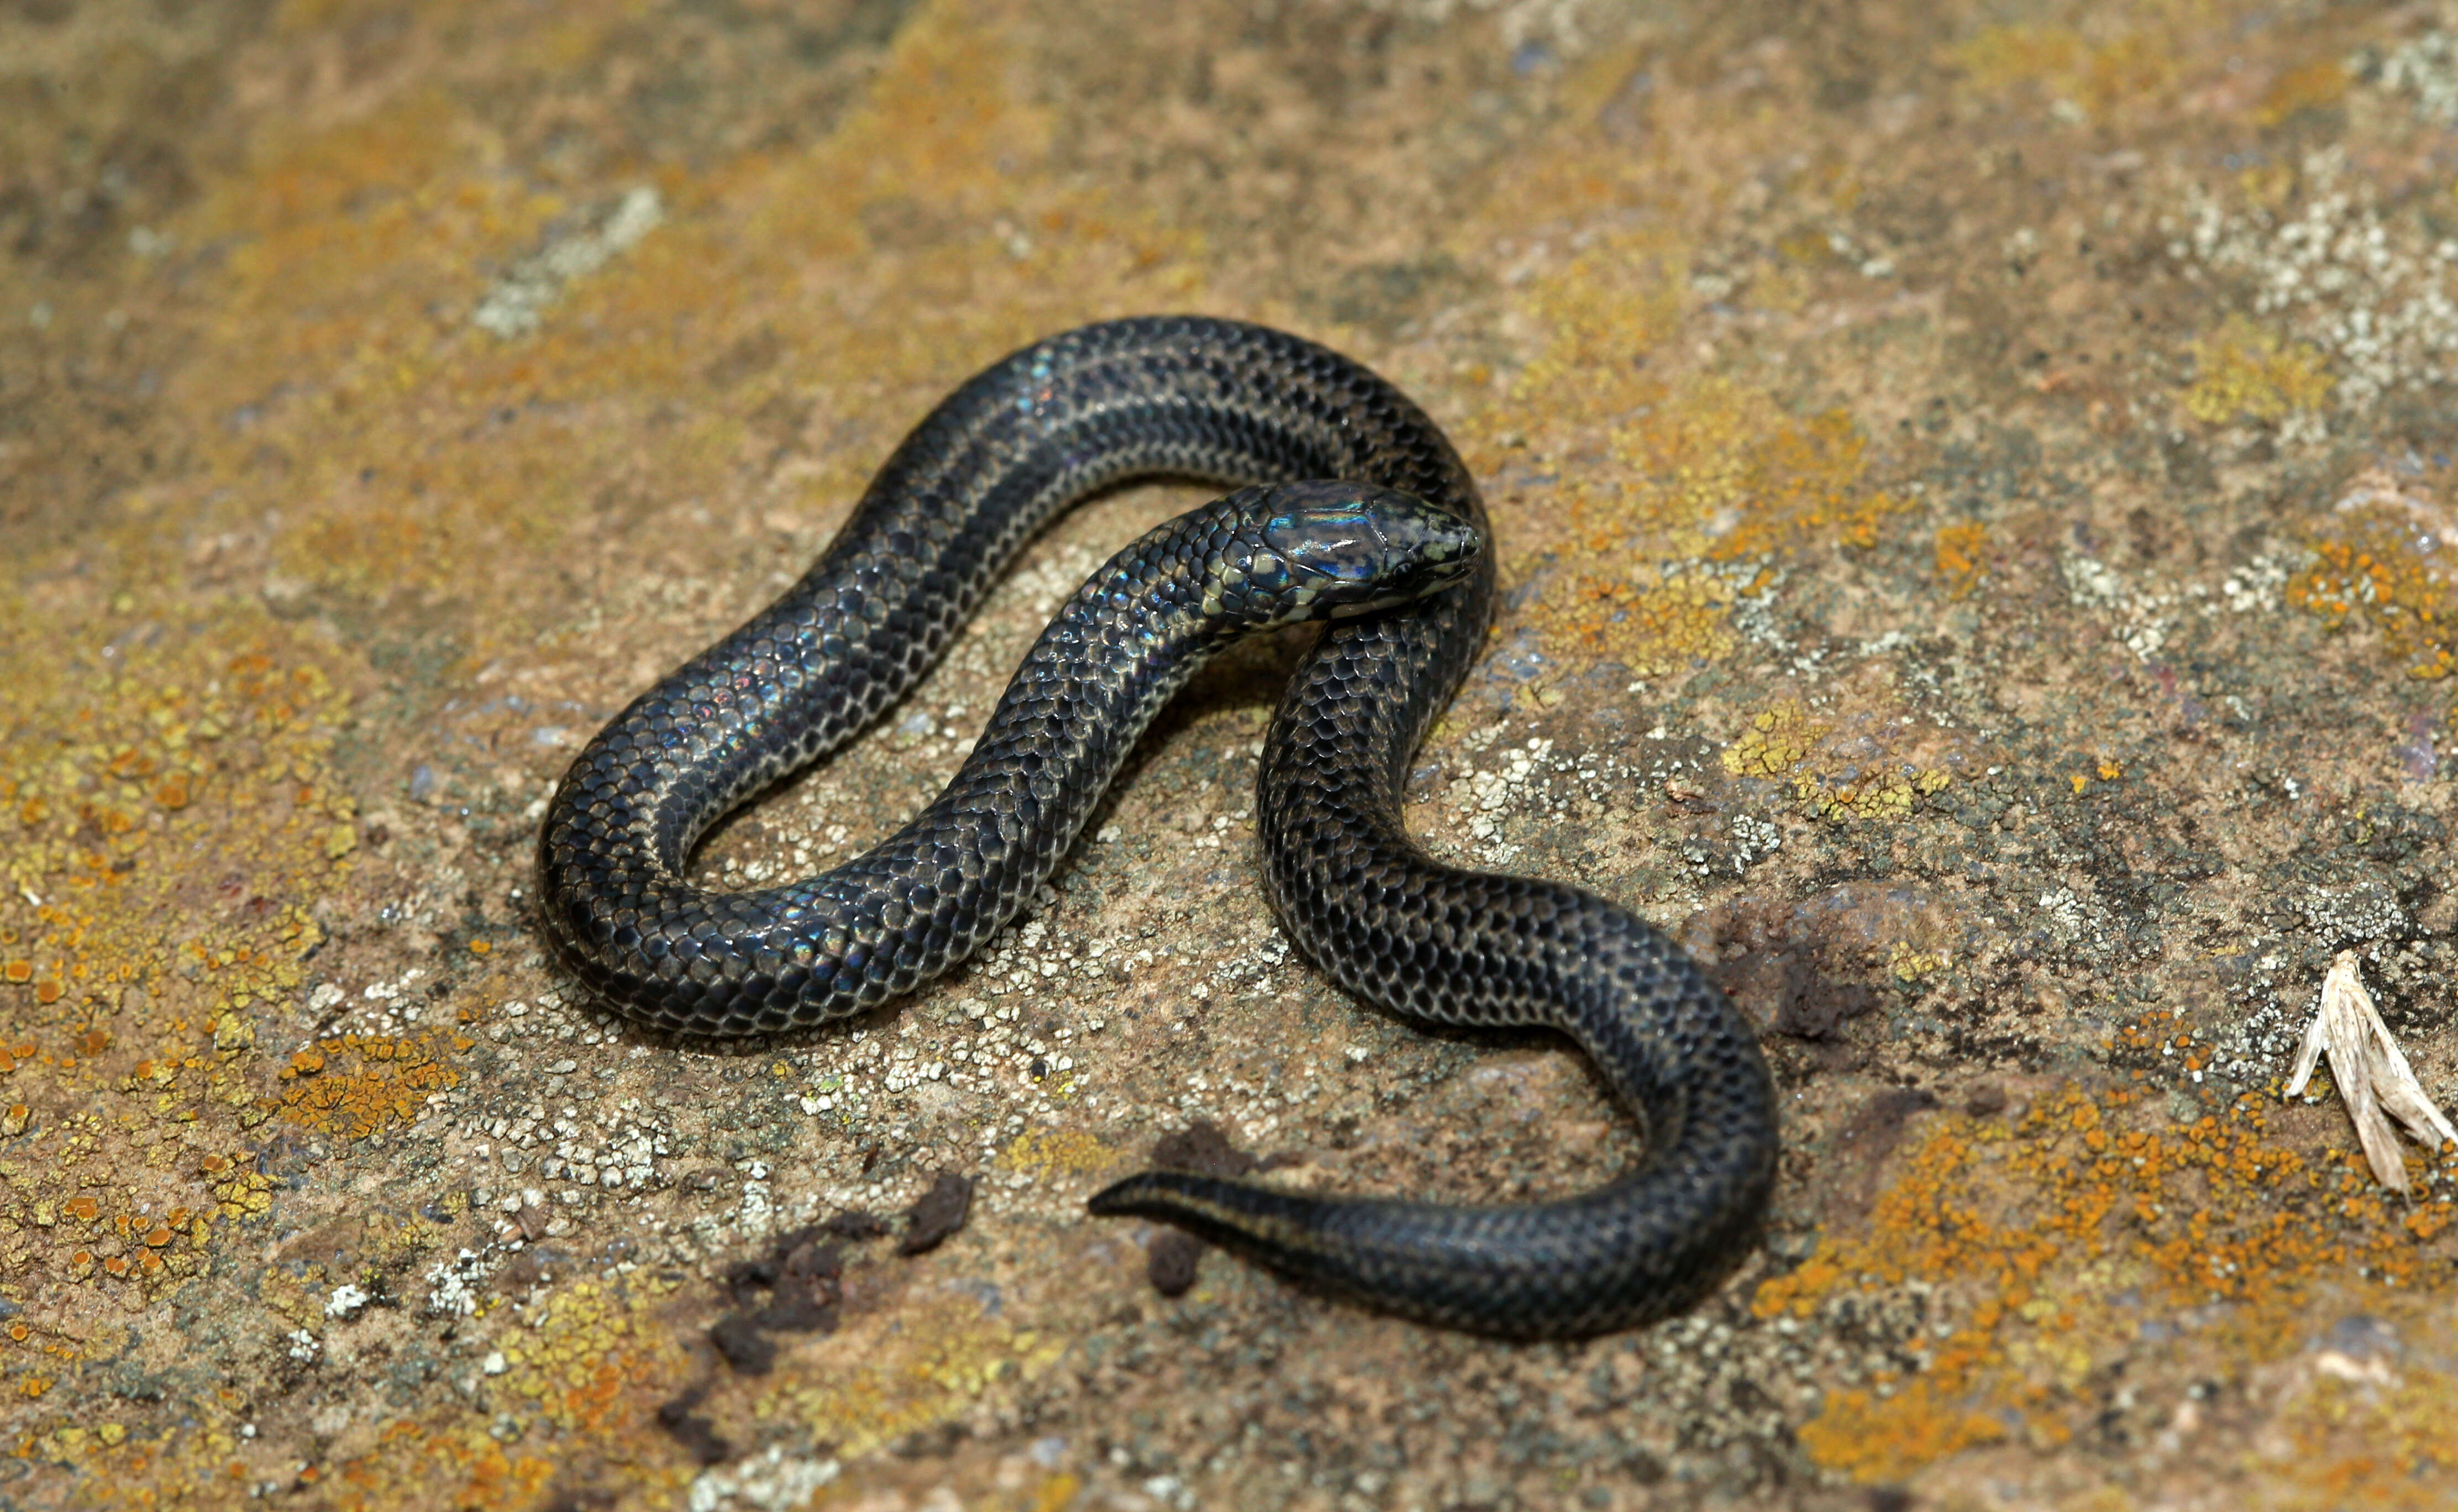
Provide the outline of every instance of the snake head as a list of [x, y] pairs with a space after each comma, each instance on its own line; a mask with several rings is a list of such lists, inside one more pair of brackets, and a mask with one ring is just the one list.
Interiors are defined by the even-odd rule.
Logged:
[[1363, 485], [1319, 481], [1278, 486], [1260, 490], [1256, 504], [1262, 521], [1258, 548], [1244, 566], [1252, 600], [1264, 610], [1264, 623], [1284, 623], [1364, 613], [1407, 602], [1465, 579], [1482, 555], [1484, 542], [1476, 527], [1410, 494]]

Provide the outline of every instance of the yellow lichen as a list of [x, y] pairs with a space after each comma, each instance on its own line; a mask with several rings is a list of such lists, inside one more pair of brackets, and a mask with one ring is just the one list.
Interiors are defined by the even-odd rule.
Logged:
[[[296, 1061], [270, 1030], [297, 1013], [318, 913], [373, 851], [347, 795], [330, 755], [365, 673], [359, 630], [410, 613], [424, 624], [600, 523], [595, 502], [635, 469], [644, 416], [677, 392], [703, 395], [655, 440], [659, 499], [734, 499], [744, 456], [777, 446], [744, 421], [767, 398], [847, 413], [916, 414], [964, 370], [1025, 338], [1124, 309], [1204, 306], [1205, 238], [1127, 196], [1038, 171], [1049, 118], [1018, 70], [1011, 17], [963, 1], [915, 8], [838, 122], [807, 146], [712, 152], [688, 169], [635, 165], [670, 206], [667, 223], [597, 274], [575, 281], [534, 337], [502, 342], [462, 319], [500, 270], [533, 252], [558, 218], [590, 211], [501, 172], [502, 132], [471, 94], [393, 78], [337, 111], [259, 112], [152, 228], [184, 247], [207, 248], [182, 327], [218, 362], [168, 365], [145, 424], [178, 441], [180, 466], [112, 493], [74, 574], [43, 562], [0, 598], [0, 641], [79, 652], [29, 659], [0, 754], [0, 999], [11, 1153], [28, 1157], [23, 1232], [0, 1232], [0, 1272], [49, 1254], [53, 1291], [101, 1287], [270, 1210], [277, 1191], [231, 1125], [275, 1117], [341, 1138], [398, 1128], [459, 1074], [448, 1038], [323, 1040]], [[441, 1390], [368, 1450], [301, 1467], [233, 1439], [241, 1402], [184, 1404], [207, 1423], [147, 1472], [121, 1460], [88, 1494], [219, 1505], [266, 1474], [322, 1505], [537, 1505], [569, 1465], [621, 1466], [625, 1493], [653, 1505], [679, 1500], [697, 1465], [645, 1421], [695, 1367], [674, 1357], [644, 1377], [623, 1359], [678, 1335], [671, 1320], [625, 1316], [612, 1294], [556, 1302], [493, 1404], [557, 1423], [552, 1441], [507, 1448], [476, 1405]], [[617, 8], [507, 24], [473, 52], [523, 52], [558, 76], [593, 76], [636, 44], [636, 21]], [[955, 1333], [936, 1359], [905, 1361], [936, 1384], [902, 1398], [915, 1412], [944, 1411], [994, 1369], [1032, 1367], [1054, 1341]], [[778, 480], [781, 503], [823, 528], [830, 505], [850, 499], [891, 438], [827, 445]], [[510, 592], [445, 638], [471, 659], [434, 673], [463, 679], [504, 643], [553, 656], [539, 621], [567, 617], [551, 597]], [[1038, 247], [1026, 263], [966, 233], [893, 248], [871, 243], [900, 203], [951, 228], [1011, 217]], [[768, 330], [788, 359], [717, 394], [699, 375], [729, 341]], [[424, 6], [402, 22], [405, 55], [425, 55], [485, 7]], [[848, 322], [834, 301], [779, 296], [802, 285], [866, 289], [917, 319]], [[289, 47], [319, 27], [357, 25], [346, 8], [307, 0], [266, 22]], [[9, 1382], [31, 1398], [52, 1389], [51, 1366]], [[1062, 1166], [1094, 1157], [1063, 1143], [1031, 1152]], [[59, 1217], [77, 1195], [94, 1198], [91, 1220]], [[590, 1363], [610, 1349], [619, 1388]]]
[[978, 1398], [986, 1389], [1013, 1376], [1035, 1376], [1065, 1353], [1065, 1342], [987, 1314], [972, 1298], [949, 1296], [905, 1308], [898, 1332], [872, 1336], [859, 1358], [840, 1361], [835, 1369], [784, 1386], [760, 1411], [793, 1417], [846, 1457], [863, 1455], [899, 1436], [944, 1420]]
[[632, 1321], [620, 1297], [598, 1282], [583, 1279], [550, 1299], [528, 1336], [509, 1340], [503, 1351], [509, 1368], [503, 1385], [511, 1393], [533, 1403], [544, 1418], [565, 1430], [594, 1434], [623, 1427], [626, 1393], [652, 1384], [651, 1363], [636, 1351]]
[[1943, 790], [1951, 783], [1951, 775], [1939, 768], [1917, 768], [1908, 772], [1894, 768], [1884, 768], [1854, 778], [1828, 771], [1797, 772], [1792, 778], [1793, 794], [1807, 815], [1827, 818], [1899, 819], [1909, 816], [1920, 799]]
[[2183, 74], [2182, 56], [2192, 43], [2177, 26], [2154, 19], [2152, 26], [2090, 31], [2055, 25], [2002, 25], [1986, 27], [1946, 50], [1944, 61], [1963, 73], [1965, 89], [1992, 95], [2020, 86], [2034, 86], [2053, 100], [2092, 116], [2149, 107], [2164, 99]]
[[1922, 951], [1906, 942], [1898, 942], [1891, 946], [1887, 967], [1888, 972], [1900, 981], [1911, 983], [1944, 970], [1949, 963], [1948, 958], [1943, 951]]
[[1807, 816], [1823, 818], [1899, 819], [1910, 814], [1920, 799], [1948, 787], [1952, 777], [1942, 768], [1879, 756], [1846, 762], [1830, 755], [1814, 760], [1834, 733], [1833, 723], [1814, 718], [1798, 700], [1782, 700], [1757, 714], [1720, 757], [1726, 770], [1739, 777], [1788, 777], [1793, 796]]
[[1668, 554], [1746, 562], [1824, 541], [1857, 548], [1874, 545], [1879, 521], [1903, 506], [1867, 483], [1866, 439], [1843, 411], [1825, 411], [1802, 419], [1787, 415], [1765, 394], [1712, 376], [1651, 392], [1635, 416], [1612, 432], [1613, 484], [1592, 489], [1574, 502], [1573, 525], [1594, 549], [1652, 545]]
[[1525, 302], [1547, 335], [1546, 344], [1514, 383], [1512, 412], [1533, 417], [1556, 432], [1607, 420], [1626, 412], [1653, 384], [1638, 376], [1645, 355], [1673, 333], [1682, 310], [1688, 257], [1685, 245], [1657, 230], [1632, 230], [1600, 238], [1576, 257], [1531, 284]]
[[1780, 777], [1794, 770], [1831, 728], [1812, 718], [1797, 700], [1783, 700], [1754, 715], [1738, 739], [1722, 753], [1721, 761], [1728, 772], [1746, 777]]
[[2305, 342], [2283, 341], [2241, 316], [2230, 316], [2217, 334], [2193, 343], [2196, 378], [2182, 394], [2183, 407], [2196, 419], [2210, 425], [2225, 425], [2242, 419], [2272, 423], [2297, 412], [2319, 410], [2327, 401], [2336, 381], [2324, 370], [2323, 353]]
[[1557, 655], [1573, 662], [1616, 661], [1637, 677], [1663, 677], [1727, 653], [1739, 643], [1728, 622], [1733, 603], [1760, 590], [1767, 574], [1756, 572], [1743, 577], [1711, 571], [1668, 571], [1643, 566], [1619, 578], [1580, 572], [1566, 586], [1547, 592], [1527, 611], [1527, 619]]
[[1117, 1160], [1119, 1151], [1091, 1134], [1077, 1129], [1039, 1128], [1027, 1130], [1011, 1140], [1000, 1157], [1001, 1167], [1039, 1178], [1078, 1175], [1101, 1170]]
[[2256, 122], [2265, 128], [2275, 126], [2304, 111], [2325, 108], [2343, 99], [2355, 80], [2343, 59], [2335, 56], [2317, 59], [2286, 70], [2272, 84], [2255, 114]]
[[[0, 1128], [36, 1172], [24, 1181], [31, 1230], [0, 1229], [0, 1273], [40, 1266], [67, 1284], [145, 1291], [196, 1274], [215, 1232], [211, 1218], [253, 1216], [269, 1209], [271, 1180], [230, 1170], [214, 1144], [254, 1118], [253, 1045], [261, 1004], [301, 986], [303, 960], [324, 938], [311, 906], [334, 877], [328, 833], [356, 808], [331, 778], [328, 753], [350, 706], [321, 643], [267, 617], [252, 601], [205, 611], [177, 634], [150, 631], [142, 620], [95, 640], [115, 639], [112, 654], [40, 665], [16, 686], [26, 715], [0, 742], [0, 864], [11, 885], [0, 894], [0, 940], [13, 958], [0, 971], [12, 1034], [0, 1048], [0, 1071], [12, 1079]], [[0, 596], [0, 636], [38, 633], [24, 599]]]
[[[1821, 544], [1861, 548], [1874, 544], [1880, 520], [1903, 507], [1868, 482], [1865, 439], [1841, 411], [1796, 420], [1765, 396], [1719, 379], [1701, 379], [1674, 387], [1642, 383], [1618, 394], [1634, 415], [1611, 430], [1611, 466], [1593, 469], [1564, 487], [1569, 508], [1545, 528], [1553, 546], [1576, 565], [1526, 612], [1551, 651], [1567, 661], [1618, 660], [1639, 676], [1659, 676], [1727, 653], [1739, 643], [1727, 625], [1734, 603], [1764, 592], [1774, 581], [1770, 564]], [[1617, 565], [1604, 571], [1588, 565], [1597, 560]]]

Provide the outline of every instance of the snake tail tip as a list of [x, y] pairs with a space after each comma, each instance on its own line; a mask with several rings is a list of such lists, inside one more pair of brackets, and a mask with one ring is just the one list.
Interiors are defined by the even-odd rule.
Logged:
[[1121, 1216], [1158, 1215], [1155, 1211], [1159, 1205], [1156, 1200], [1164, 1192], [1153, 1179], [1158, 1173], [1147, 1171], [1115, 1182], [1091, 1197], [1086, 1205], [1094, 1216]]

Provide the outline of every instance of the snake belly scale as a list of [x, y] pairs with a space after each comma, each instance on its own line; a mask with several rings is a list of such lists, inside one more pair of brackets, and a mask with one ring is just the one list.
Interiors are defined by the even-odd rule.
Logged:
[[[1399, 798], [1407, 761], [1477, 652], [1495, 602], [1485, 510], [1466, 468], [1435, 424], [1387, 382], [1326, 348], [1260, 326], [1198, 318], [1139, 318], [1082, 327], [1022, 349], [963, 384], [897, 447], [822, 559], [775, 603], [634, 702], [581, 752], [550, 803], [538, 860], [543, 913], [566, 961], [624, 1015], [663, 1031], [720, 1037], [802, 1029], [874, 1005], [952, 967], [1007, 923], [1059, 863], [1136, 735], [1201, 658], [1245, 628], [1316, 617], [1331, 623], [1299, 665], [1263, 746], [1256, 808], [1268, 899], [1300, 951], [1345, 989], [1400, 1015], [1446, 1025], [1549, 1025], [1576, 1041], [1644, 1129], [1645, 1154], [1615, 1181], [1558, 1202], [1489, 1207], [1319, 1196], [1191, 1172], [1148, 1170], [1096, 1194], [1093, 1212], [1163, 1219], [1329, 1292], [1434, 1324], [1520, 1337], [1578, 1336], [1644, 1322], [1694, 1301], [1747, 1249], [1774, 1181], [1777, 1124], [1772, 1083], [1749, 1027], [1677, 945], [1626, 910], [1568, 885], [1447, 867], [1407, 839]], [[948, 791], [887, 842], [821, 876], [752, 892], [715, 892], [685, 879], [691, 847], [714, 821], [765, 785], [844, 744], [920, 678], [1031, 536], [1066, 506], [1114, 483], [1161, 474], [1251, 487], [1139, 539], [1087, 583], [1038, 641]]]

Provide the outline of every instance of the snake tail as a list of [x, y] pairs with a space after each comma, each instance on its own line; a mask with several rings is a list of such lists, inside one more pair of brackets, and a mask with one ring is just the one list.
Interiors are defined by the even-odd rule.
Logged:
[[[1427, 861], [1454, 918], [1509, 918], [1536, 912], [1560, 928], [1508, 936], [1520, 948], [1464, 956], [1436, 940], [1389, 939], [1378, 955], [1424, 984], [1408, 1012], [1463, 1022], [1443, 1008], [1446, 996], [1482, 1003], [1521, 999], [1523, 1016], [1486, 1015], [1476, 1022], [1556, 1023], [1584, 1047], [1637, 1118], [1649, 1143], [1636, 1168], [1600, 1188], [1559, 1201], [1508, 1207], [1314, 1196], [1255, 1182], [1163, 1170], [1131, 1176], [1094, 1196], [1093, 1212], [1163, 1220], [1322, 1290], [1432, 1324], [1514, 1338], [1578, 1336], [1636, 1326], [1687, 1307], [1711, 1288], [1751, 1243], [1775, 1174], [1771, 1144], [1760, 1136], [1774, 1113], [1755, 1041], [1704, 1020], [1699, 1033], [1669, 1042], [1648, 1030], [1660, 1020], [1700, 1020], [1694, 1007], [1716, 990], [1675, 945], [1627, 912], [1567, 886], [1441, 868]], [[1361, 971], [1345, 985], [1395, 1005], [1411, 997]]]

